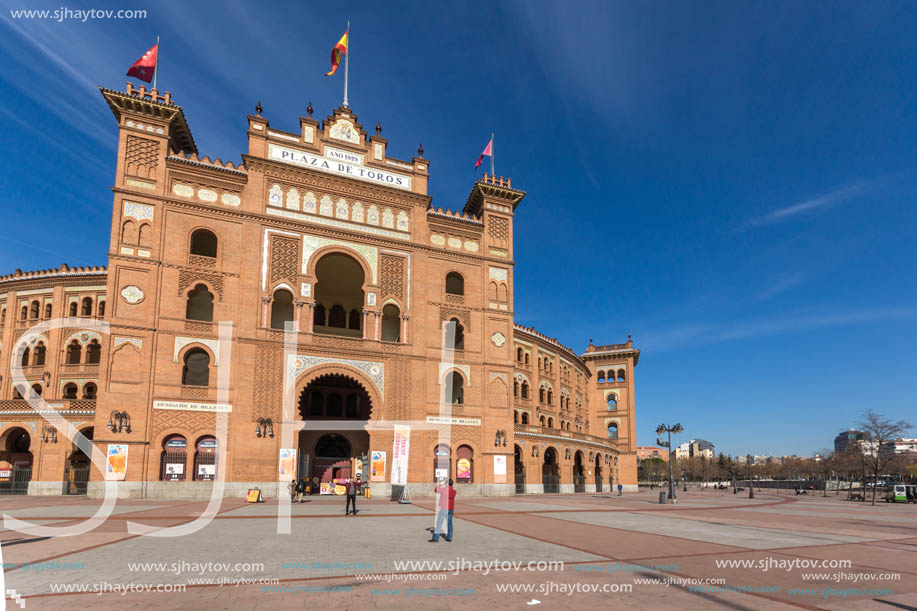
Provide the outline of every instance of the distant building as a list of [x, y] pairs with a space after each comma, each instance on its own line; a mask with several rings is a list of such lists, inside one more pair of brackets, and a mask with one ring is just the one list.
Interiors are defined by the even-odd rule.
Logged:
[[886, 456], [890, 454], [900, 455], [907, 454], [913, 454], [917, 455], [917, 439], [911, 438], [901, 438], [892, 442], [888, 442], [883, 446], [882, 451], [883, 456]]
[[835, 437], [834, 442], [835, 453], [842, 454], [846, 453], [866, 441], [870, 441], [870, 435], [868, 432], [851, 429], [840, 433]]
[[655, 458], [659, 458], [664, 460], [668, 460], [668, 449], [654, 446], [636, 446], [637, 460], [643, 460]]
[[681, 444], [675, 448], [675, 455], [676, 459], [702, 456], [711, 459], [714, 457], [714, 444], [706, 440], [700, 439], [694, 439]]

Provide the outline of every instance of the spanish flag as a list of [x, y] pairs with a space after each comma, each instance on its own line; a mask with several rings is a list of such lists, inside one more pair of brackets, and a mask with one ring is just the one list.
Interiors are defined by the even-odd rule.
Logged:
[[341, 57], [347, 53], [349, 28], [333, 48], [331, 54], [331, 70], [325, 73], [326, 76], [331, 76], [335, 74], [341, 61]]

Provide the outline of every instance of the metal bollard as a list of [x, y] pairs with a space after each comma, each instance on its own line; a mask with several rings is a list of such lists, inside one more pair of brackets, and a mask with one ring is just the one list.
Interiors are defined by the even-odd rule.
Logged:
[[665, 504], [666, 502], [666, 492], [663, 491], [659, 493], [659, 504]]

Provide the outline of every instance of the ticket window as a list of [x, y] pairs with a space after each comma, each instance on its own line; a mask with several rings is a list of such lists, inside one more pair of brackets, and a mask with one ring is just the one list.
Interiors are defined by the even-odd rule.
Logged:
[[160, 479], [163, 481], [184, 481], [186, 478], [185, 470], [187, 459], [187, 442], [184, 436], [180, 435], [173, 435], [166, 438], [163, 443], [163, 450], [161, 456], [161, 470]]
[[193, 479], [197, 481], [210, 481], [215, 480], [217, 464], [217, 440], [211, 436], [206, 436], [199, 439], [196, 445], [194, 460], [194, 475]]

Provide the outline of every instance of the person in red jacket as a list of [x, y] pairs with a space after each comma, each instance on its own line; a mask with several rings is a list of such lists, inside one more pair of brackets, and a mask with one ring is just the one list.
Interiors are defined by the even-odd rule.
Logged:
[[453, 538], [453, 521], [454, 507], [456, 492], [453, 486], [453, 480], [449, 479], [448, 486], [438, 485], [434, 491], [440, 495], [439, 505], [435, 528], [430, 542], [438, 542], [439, 537], [442, 532], [442, 524], [445, 518], [448, 520], [447, 525], [447, 532], [445, 538], [446, 542], [452, 542]]

